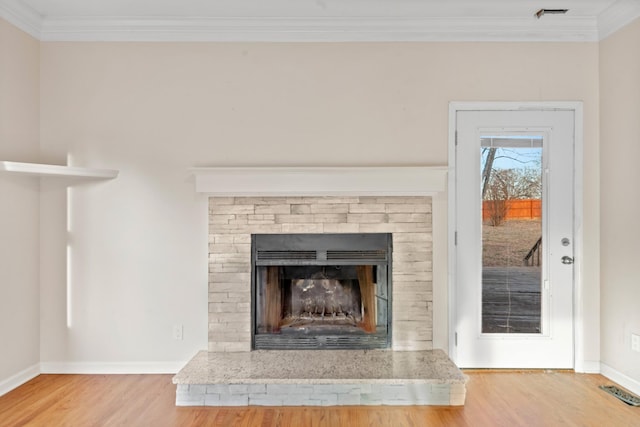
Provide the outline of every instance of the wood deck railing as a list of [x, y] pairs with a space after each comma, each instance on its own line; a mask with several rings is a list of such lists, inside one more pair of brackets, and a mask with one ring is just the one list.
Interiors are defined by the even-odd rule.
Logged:
[[527, 254], [523, 259], [524, 265], [527, 266], [540, 266], [541, 252], [542, 240], [541, 236], [532, 247]]

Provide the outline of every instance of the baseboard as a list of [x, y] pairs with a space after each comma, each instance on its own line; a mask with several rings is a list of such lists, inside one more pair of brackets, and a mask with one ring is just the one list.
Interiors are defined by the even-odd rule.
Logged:
[[597, 374], [601, 373], [601, 363], [598, 361], [583, 361], [580, 371], [576, 369], [576, 372], [591, 374]]
[[176, 374], [188, 361], [180, 362], [42, 362], [40, 365], [40, 372], [44, 374]]
[[5, 394], [22, 385], [40, 374], [40, 364], [36, 364], [31, 366], [4, 380], [0, 381], [0, 396]]
[[640, 381], [634, 379], [601, 362], [601, 374], [606, 377], [635, 394], [640, 395]]

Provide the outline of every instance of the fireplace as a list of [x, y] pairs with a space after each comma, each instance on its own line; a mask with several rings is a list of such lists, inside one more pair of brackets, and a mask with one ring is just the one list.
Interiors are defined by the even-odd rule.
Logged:
[[[392, 350], [407, 351], [428, 350], [432, 348], [432, 245], [431, 198], [417, 196], [397, 197], [360, 196], [326, 197], [287, 196], [283, 197], [210, 197], [209, 205], [208, 349], [212, 352], [247, 352], [256, 348], [255, 332], [265, 336], [264, 329], [256, 329], [255, 281], [258, 274], [281, 274], [281, 280], [337, 279], [334, 292], [355, 293], [351, 303], [341, 305], [340, 310], [332, 309], [325, 304], [299, 314], [309, 317], [321, 317], [324, 306], [325, 325], [330, 325], [326, 318], [336, 315], [357, 324], [363, 322], [347, 306], [352, 303], [359, 307], [363, 305], [357, 266], [371, 266], [360, 271], [373, 276], [372, 282], [381, 289], [376, 289], [376, 332], [345, 327], [337, 334], [320, 335], [315, 341], [348, 335], [348, 330], [354, 331], [352, 340], [377, 340], [379, 347], [390, 345]], [[269, 265], [252, 265], [252, 241], [256, 235], [280, 235], [297, 233], [319, 236], [344, 235], [374, 235], [380, 232], [393, 242], [393, 253], [389, 244], [374, 246], [370, 243], [355, 247], [324, 247], [328, 250], [345, 249], [352, 256], [357, 251], [386, 250], [386, 260], [367, 258], [334, 259], [338, 252], [326, 252], [328, 259], [323, 259], [323, 248], [304, 246], [295, 250], [313, 251], [316, 260], [263, 259], [259, 262], [283, 269], [268, 269]], [[291, 328], [275, 333], [271, 344], [289, 332]], [[377, 319], [384, 310], [386, 300], [386, 322]], [[294, 267], [309, 268], [302, 276]], [[387, 335], [379, 338], [377, 333], [382, 333], [386, 323]], [[385, 264], [387, 285], [383, 286]], [[298, 336], [299, 345], [304, 336], [301, 332]], [[290, 295], [282, 293], [283, 302]], [[262, 326], [274, 329], [271, 323]]]
[[392, 236], [387, 233], [351, 233], [327, 234], [252, 234], [252, 348], [257, 349], [369, 349], [391, 347], [391, 274]]

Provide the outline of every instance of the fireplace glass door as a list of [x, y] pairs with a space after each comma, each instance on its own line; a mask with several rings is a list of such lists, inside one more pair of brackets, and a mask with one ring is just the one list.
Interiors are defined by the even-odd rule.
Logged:
[[252, 240], [253, 248], [253, 348], [258, 349], [319, 349], [387, 348], [390, 343], [390, 280], [391, 236], [387, 234], [290, 234], [286, 235], [254, 235]]

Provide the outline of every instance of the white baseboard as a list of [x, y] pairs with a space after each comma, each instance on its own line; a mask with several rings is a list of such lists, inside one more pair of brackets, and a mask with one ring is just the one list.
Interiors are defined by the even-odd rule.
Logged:
[[40, 365], [40, 372], [44, 374], [174, 374], [187, 364], [186, 360], [181, 362], [42, 362]]
[[601, 373], [601, 363], [598, 361], [583, 361], [582, 365], [580, 370], [576, 369], [576, 372], [591, 374], [597, 374]]
[[34, 378], [40, 374], [40, 364], [36, 364], [27, 368], [4, 380], [0, 381], [0, 397], [25, 383]]
[[640, 381], [634, 379], [601, 362], [601, 374], [606, 377], [635, 394], [640, 395]]

